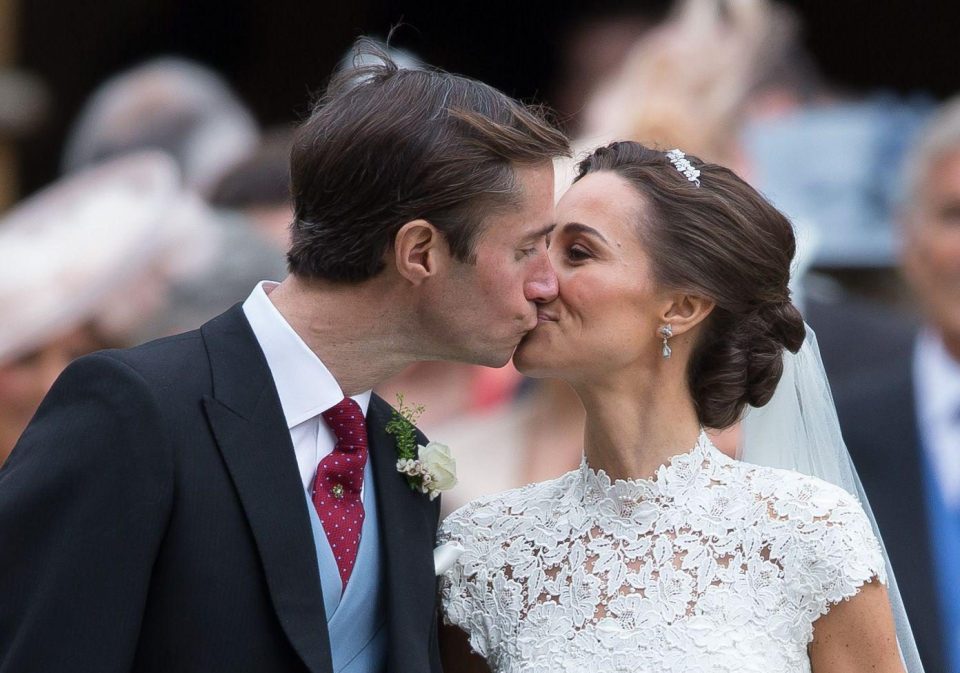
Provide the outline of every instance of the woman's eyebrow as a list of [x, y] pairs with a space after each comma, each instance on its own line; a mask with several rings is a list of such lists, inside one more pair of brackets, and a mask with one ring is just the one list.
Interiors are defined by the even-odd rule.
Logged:
[[599, 231], [594, 228], [584, 224], [575, 222], [570, 222], [563, 225], [562, 230], [566, 233], [580, 233], [595, 237], [599, 239], [603, 242], [609, 244], [607, 240]]

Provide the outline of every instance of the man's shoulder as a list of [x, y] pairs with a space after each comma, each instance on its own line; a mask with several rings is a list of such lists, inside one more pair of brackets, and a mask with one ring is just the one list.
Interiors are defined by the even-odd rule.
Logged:
[[94, 355], [115, 361], [134, 371], [150, 387], [169, 388], [184, 384], [199, 377], [209, 380], [209, 361], [199, 329], [188, 332], [155, 340], [130, 348], [101, 351]]
[[211, 348], [217, 347], [217, 341], [224, 342], [237, 337], [231, 332], [250, 327], [243, 322], [241, 309], [237, 306], [193, 330], [152, 340], [130, 348], [101, 351], [101, 355], [119, 362], [134, 370], [148, 385], [162, 389], [190, 387], [194, 383], [201, 383], [206, 387], [211, 386]]

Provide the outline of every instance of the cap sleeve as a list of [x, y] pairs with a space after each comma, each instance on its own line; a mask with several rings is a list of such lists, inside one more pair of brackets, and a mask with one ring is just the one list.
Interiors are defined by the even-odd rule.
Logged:
[[838, 487], [817, 480], [805, 487], [806, 515], [795, 519], [795, 533], [806, 542], [798, 548], [792, 567], [793, 578], [788, 577], [787, 586], [793, 587], [799, 593], [796, 597], [808, 617], [811, 624], [836, 604], [857, 594], [863, 585], [874, 580], [887, 584], [887, 575], [885, 557], [870, 520], [857, 499]]

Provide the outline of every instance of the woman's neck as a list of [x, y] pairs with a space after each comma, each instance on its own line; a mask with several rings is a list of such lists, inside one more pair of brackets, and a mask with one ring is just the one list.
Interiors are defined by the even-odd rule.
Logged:
[[689, 451], [694, 447], [700, 432], [700, 426], [692, 399], [687, 389], [684, 377], [668, 369], [683, 366], [680, 362], [665, 361], [658, 366], [643, 371], [625, 370], [603, 380], [585, 382], [574, 386], [587, 412], [584, 440], [586, 460], [593, 469], [603, 469], [612, 479], [644, 479], [652, 477], [658, 468], [675, 455]]

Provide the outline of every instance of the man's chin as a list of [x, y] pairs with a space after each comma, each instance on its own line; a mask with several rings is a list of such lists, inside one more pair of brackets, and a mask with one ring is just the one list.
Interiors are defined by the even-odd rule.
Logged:
[[550, 376], [553, 369], [545, 356], [543, 348], [535, 343], [531, 332], [521, 340], [513, 355], [513, 365], [522, 375], [532, 378], [542, 378]]
[[476, 353], [474, 357], [470, 359], [471, 364], [492, 368], [501, 368], [510, 363], [516, 348], [516, 344], [509, 344], [497, 349], [492, 348], [484, 351]]

